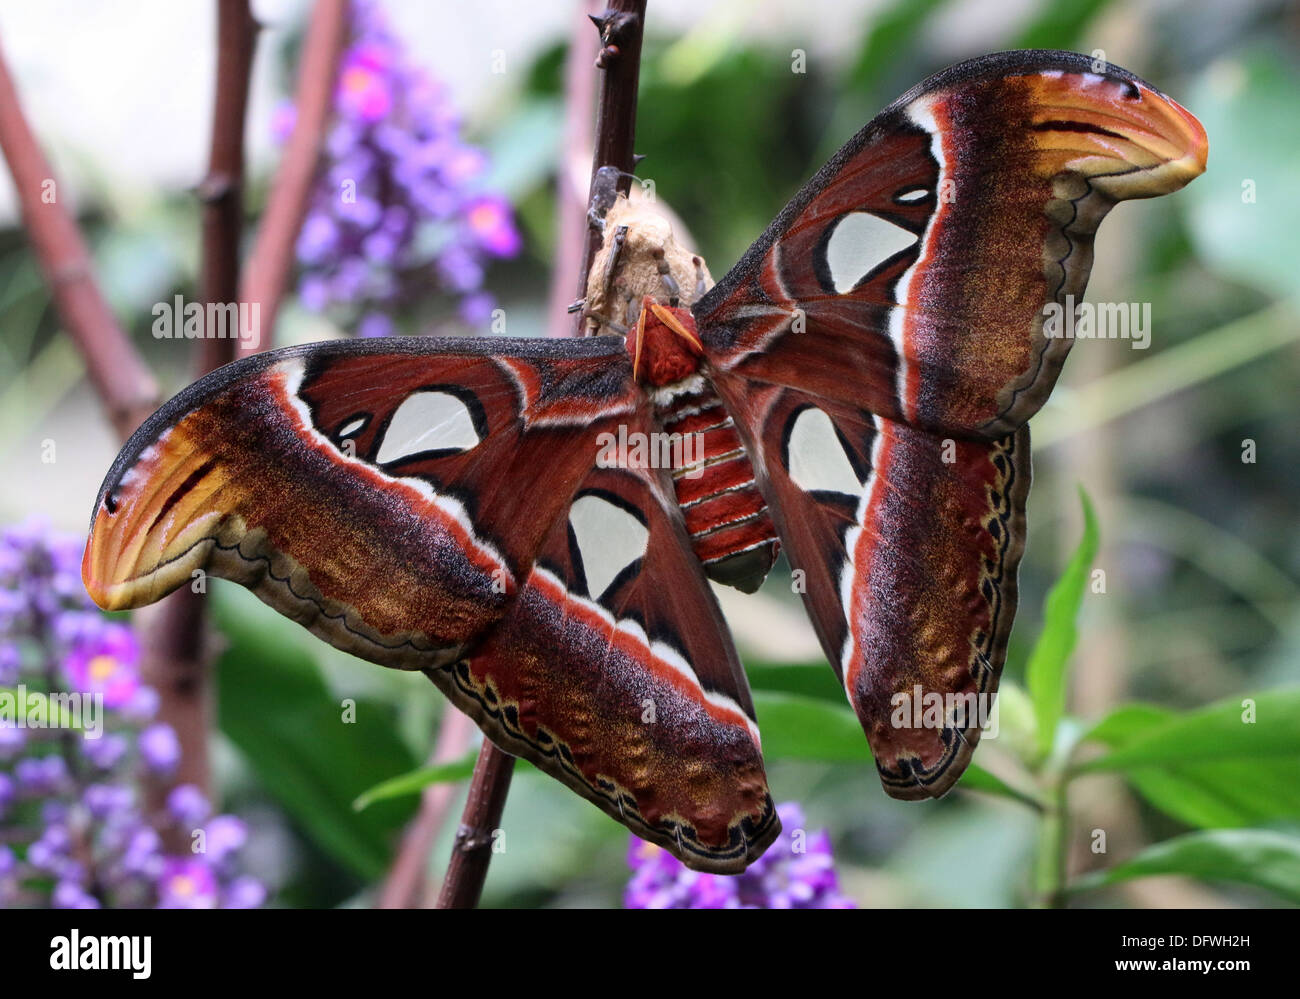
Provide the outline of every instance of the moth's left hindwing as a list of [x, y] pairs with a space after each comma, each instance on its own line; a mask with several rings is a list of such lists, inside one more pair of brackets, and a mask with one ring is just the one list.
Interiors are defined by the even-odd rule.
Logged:
[[703, 870], [739, 871], [779, 830], [766, 786], [748, 690], [717, 608], [687, 542], [670, 486], [644, 472], [595, 469], [598, 435], [647, 420], [647, 401], [636, 385], [620, 338], [563, 341], [419, 338], [336, 342], [276, 351], [229, 365], [182, 392], [136, 431], [100, 491], [82, 568], [87, 590], [107, 610], [150, 603], [205, 572], [235, 580], [336, 647], [387, 666], [422, 670], [497, 743], [567, 784], [639, 833]]
[[666, 470], [598, 467], [583, 481], [565, 519], [556, 524], [517, 600], [472, 658], [441, 671], [478, 709], [472, 713], [503, 748], [533, 760], [646, 839], [664, 846], [693, 868], [737, 873], [759, 856], [780, 829], [765, 782], [757, 724], [744, 673], [700, 563], [693, 554]]

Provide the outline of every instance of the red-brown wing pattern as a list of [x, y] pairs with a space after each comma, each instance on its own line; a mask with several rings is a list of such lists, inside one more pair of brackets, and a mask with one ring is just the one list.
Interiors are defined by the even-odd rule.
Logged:
[[374, 342], [348, 341], [275, 351], [227, 366], [182, 392], [138, 429], [101, 487], [82, 570], [88, 590], [101, 607], [118, 610], [155, 601], [203, 570], [246, 584], [264, 600], [334, 645], [385, 665], [414, 669], [457, 659], [471, 641], [500, 616], [530, 568], [543, 539], [591, 467], [596, 450], [594, 428], [613, 427], [635, 408], [636, 393], [620, 343], [612, 338], [565, 344], [414, 338]]
[[990, 56], [954, 67], [917, 86], [868, 125], [797, 195], [741, 262], [692, 308], [706, 353], [705, 370], [752, 451], [766, 501], [800, 581], [819, 636], [870, 739], [886, 789], [897, 798], [940, 794], [957, 780], [972, 751], [1001, 670], [1014, 611], [1030, 465], [1026, 422], [1048, 397], [1071, 342], [1044, 331], [1050, 308], [1083, 295], [1097, 226], [1114, 202], [1175, 191], [1204, 170], [1208, 145], [1201, 125], [1177, 104], [1125, 71], [1065, 52], [1016, 52]]
[[899, 799], [937, 796], [948, 790], [965, 769], [993, 702], [1017, 601], [1017, 570], [1024, 544], [1024, 511], [1030, 476], [1028, 427], [995, 441], [944, 439], [870, 413], [784, 387], [747, 385], [723, 380], [718, 384], [725, 403], [757, 432], [749, 443], [759, 469], [759, 480], [818, 635], [867, 734], [885, 789]]
[[1177, 104], [1125, 71], [1065, 52], [1014, 52], [990, 56], [957, 66], [915, 87], [854, 137], [793, 200], [744, 258], [693, 310], [712, 366], [753, 380], [791, 386], [945, 434], [999, 438], [1033, 415], [1049, 394], [1072, 340], [1044, 334], [1045, 307], [1081, 297], [1090, 270], [1094, 232], [1114, 202], [1176, 191], [1204, 170], [1208, 143], [1199, 122]]
[[490, 738], [567, 784], [642, 835], [704, 870], [740, 871], [780, 829], [766, 787], [749, 691], [715, 603], [686, 539], [667, 471], [597, 469], [600, 434], [648, 422], [648, 400], [630, 378], [630, 364], [620, 338], [544, 341], [411, 339], [339, 342], [274, 352], [231, 365], [187, 389], [150, 419], [129, 442], [102, 487], [82, 568], [88, 590], [102, 607], [120, 609], [153, 602], [201, 570], [238, 581], [333, 645], [384, 665], [424, 671]]
[[669, 849], [692, 868], [737, 873], [761, 854], [780, 829], [766, 785], [754, 712], [744, 675], [699, 561], [694, 556], [666, 472], [599, 467], [584, 480], [565, 518], [554, 525], [537, 563], [507, 615], [468, 661], [428, 672], [445, 688], [453, 685], [462, 695], [455, 702], [474, 716], [506, 750], [527, 757], [644, 837]]

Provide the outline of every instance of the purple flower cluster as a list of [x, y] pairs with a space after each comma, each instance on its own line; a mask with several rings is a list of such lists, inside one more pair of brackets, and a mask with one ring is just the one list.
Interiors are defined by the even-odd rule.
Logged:
[[[76, 537], [53, 534], [35, 522], [0, 532], [0, 685], [4, 711], [0, 709], [0, 906], [75, 908], [122, 907], [250, 907], [262, 904], [266, 893], [259, 881], [239, 874], [235, 858], [248, 834], [242, 822], [231, 815], [210, 816], [210, 806], [196, 787], [181, 785], [169, 792], [162, 814], [145, 818], [142, 793], [150, 787], [162, 788], [181, 760], [177, 735], [167, 723], [153, 721], [158, 705], [156, 692], [140, 680], [140, 646], [128, 625], [105, 618], [90, 602], [80, 581], [81, 545]], [[47, 728], [48, 707], [34, 714], [29, 704], [63, 692], [102, 703], [102, 715], [82, 714], [82, 730], [69, 727], [67, 717]], [[166, 850], [162, 836], [189, 846], [191, 854], [178, 856]]]
[[633, 873], [625, 891], [624, 908], [649, 909], [684, 908], [701, 909], [726, 908], [791, 909], [856, 908], [852, 901], [840, 893], [828, 834], [823, 830], [809, 834], [804, 827], [804, 816], [798, 803], [786, 803], [777, 807], [783, 830], [766, 852], [739, 876], [717, 875], [692, 871], [662, 848], [633, 837], [628, 857]]
[[[488, 161], [483, 151], [462, 141], [460, 119], [445, 87], [409, 61], [403, 44], [391, 33], [379, 5], [371, 0], [352, 0], [352, 42], [343, 56], [335, 102], [335, 119], [327, 137], [325, 160], [297, 246], [300, 301], [314, 312], [343, 306], [360, 336], [382, 336], [394, 331], [392, 316], [437, 288], [458, 302], [460, 318], [471, 327], [487, 323], [496, 305], [481, 286], [489, 259], [515, 256], [522, 244], [506, 199], [482, 189]], [[277, 115], [276, 133], [284, 139], [291, 132], [294, 112], [290, 104]]]

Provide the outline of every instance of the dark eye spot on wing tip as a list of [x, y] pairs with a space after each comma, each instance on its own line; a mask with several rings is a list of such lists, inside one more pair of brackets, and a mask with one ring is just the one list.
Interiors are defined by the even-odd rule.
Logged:
[[103, 501], [103, 506], [106, 512], [111, 515], [116, 513], [118, 508], [118, 502], [116, 497], [110, 492], [105, 494]]

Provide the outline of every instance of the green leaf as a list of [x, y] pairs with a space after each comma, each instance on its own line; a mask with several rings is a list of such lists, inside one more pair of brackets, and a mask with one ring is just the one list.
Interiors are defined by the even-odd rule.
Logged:
[[1103, 742], [1112, 746], [1121, 745], [1177, 717], [1177, 713], [1170, 709], [1142, 703], [1131, 703], [1118, 708], [1087, 732], [1083, 739]]
[[1300, 89], [1300, 75], [1288, 50], [1272, 41], [1248, 50], [1238, 49], [1210, 63], [1188, 94], [1187, 107], [1195, 108], [1211, 142], [1210, 169], [1178, 199], [1190, 208], [1190, 230], [1199, 255], [1226, 276], [1281, 297], [1293, 298], [1300, 293], [1300, 277], [1295, 266], [1295, 234], [1300, 227], [1300, 203], [1294, 196], [1294, 151], [1300, 144], [1300, 116], [1295, 115], [1295, 95]]
[[1038, 16], [1025, 27], [1011, 48], [1030, 49], [1075, 49], [1085, 29], [1102, 11], [1109, 4], [1109, 0], [1057, 0], [1044, 6]]
[[[765, 759], [774, 760], [783, 759], [835, 763], [851, 762], [870, 763], [872, 758], [865, 734], [856, 716], [846, 704], [833, 705], [823, 700], [765, 691], [755, 691], [754, 698]], [[972, 761], [957, 786], [961, 790], [990, 792], [1037, 806], [1032, 797], [1011, 787]]]
[[419, 761], [395, 734], [391, 708], [381, 702], [357, 698], [353, 723], [343, 723], [343, 707], [324, 682], [310, 650], [318, 641], [234, 586], [214, 586], [211, 592], [217, 621], [228, 642], [217, 671], [219, 716], [222, 731], [237, 745], [264, 786], [320, 847], [361, 878], [374, 879], [386, 869], [392, 844], [414, 811], [414, 802], [387, 801], [359, 813], [352, 808], [352, 801], [383, 778], [415, 769]]
[[799, 663], [771, 663], [747, 659], [743, 665], [752, 689], [801, 695], [843, 706], [846, 702], [845, 691], [833, 672], [825, 662], [805, 664]]
[[1229, 881], [1263, 888], [1300, 904], [1300, 838], [1267, 830], [1243, 829], [1194, 832], [1152, 846], [1133, 858], [1114, 867], [1079, 878], [1070, 888], [1071, 892], [1084, 891], [1137, 878], [1158, 875], [1183, 875], [1209, 881]]
[[796, 695], [755, 690], [754, 697], [765, 758], [774, 759], [789, 759], [825, 762], [870, 762], [872, 758], [865, 734], [856, 716], [845, 702], [835, 706], [825, 701]]
[[1066, 693], [1066, 667], [1077, 640], [1076, 620], [1087, 585], [1089, 569], [1098, 549], [1099, 533], [1093, 508], [1085, 492], [1080, 488], [1080, 498], [1084, 515], [1084, 534], [1066, 569], [1048, 594], [1042, 631], [1030, 655], [1026, 670], [1027, 688], [1033, 703], [1037, 725], [1037, 744], [1040, 757], [1048, 756], [1054, 744], [1057, 727], [1064, 712]]
[[[1075, 772], [1119, 771], [1151, 805], [1187, 824], [1204, 828], [1245, 827], [1280, 820], [1300, 820], [1300, 726], [1294, 714], [1300, 710], [1300, 691], [1282, 690], [1233, 699], [1182, 715], [1160, 708], [1138, 704], [1122, 707], [1094, 727], [1086, 738], [1109, 745], [1112, 752], [1077, 767]], [[1245, 721], [1244, 701], [1253, 702], [1254, 722]]]
[[[82, 727], [82, 717], [95, 709], [87, 707], [80, 713], [65, 711], [60, 698], [75, 696], [79, 702], [91, 699], [94, 695], [82, 692], [48, 692], [44, 690], [27, 689], [23, 699], [19, 698], [18, 688], [0, 687], [0, 719], [6, 725], [18, 725], [31, 716], [30, 707], [39, 700], [43, 702], [41, 710], [46, 728], [80, 731]], [[103, 725], [102, 712], [98, 720]]]
[[420, 793], [429, 785], [463, 781], [472, 775], [477, 755], [477, 749], [456, 761], [423, 767], [378, 783], [359, 796], [353, 803], [353, 808], [359, 812], [378, 801]]
[[1112, 751], [1076, 767], [1077, 772], [1126, 771], [1149, 766], [1195, 762], [1222, 762], [1230, 759], [1268, 761], [1278, 758], [1300, 758], [1300, 689], [1289, 688], [1229, 699], [1139, 731]]

